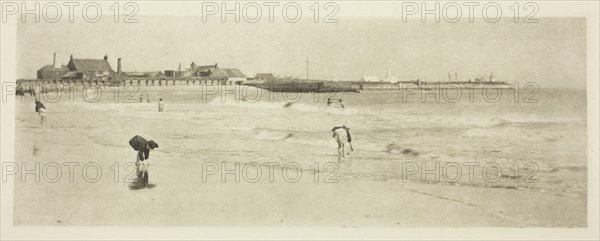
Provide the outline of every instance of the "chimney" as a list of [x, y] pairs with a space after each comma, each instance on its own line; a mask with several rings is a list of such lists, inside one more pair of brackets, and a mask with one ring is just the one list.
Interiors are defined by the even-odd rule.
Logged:
[[71, 54], [70, 56], [70, 60], [73, 60], [73, 55]]
[[121, 58], [118, 58], [117, 65], [117, 73], [121, 73]]
[[56, 68], [57, 68], [56, 61], [56, 52], [54, 52], [53, 59], [53, 67]]
[[107, 61], [108, 61], [108, 57], [105, 53], [104, 60]]
[[216, 62], [214, 66], [215, 66], [216, 69], [218, 66], [218, 64]]

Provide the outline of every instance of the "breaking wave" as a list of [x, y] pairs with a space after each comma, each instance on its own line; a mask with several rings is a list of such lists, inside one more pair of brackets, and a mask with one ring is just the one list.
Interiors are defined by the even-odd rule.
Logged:
[[273, 140], [275, 141], [286, 140], [294, 136], [293, 134], [288, 132], [282, 131], [273, 131], [267, 130], [256, 129], [252, 131], [255, 133], [254, 134], [254, 138], [262, 140]]
[[350, 108], [339, 108], [322, 106], [312, 105], [304, 103], [292, 102], [284, 102], [280, 101], [276, 102], [263, 102], [265, 101], [252, 102], [240, 100], [237, 101], [232, 99], [232, 100], [223, 101], [219, 98], [215, 98], [209, 102], [209, 105], [227, 107], [248, 108], [270, 110], [290, 110], [304, 112], [321, 112], [330, 114], [343, 115], [352, 115], [359, 114], [358, 110]]

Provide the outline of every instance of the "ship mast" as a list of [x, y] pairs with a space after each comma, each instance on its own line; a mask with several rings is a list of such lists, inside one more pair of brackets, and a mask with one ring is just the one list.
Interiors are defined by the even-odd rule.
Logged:
[[309, 60], [307, 55], [306, 62], [306, 72], [307, 70], [306, 76], [306, 80], [310, 79], [309, 78]]

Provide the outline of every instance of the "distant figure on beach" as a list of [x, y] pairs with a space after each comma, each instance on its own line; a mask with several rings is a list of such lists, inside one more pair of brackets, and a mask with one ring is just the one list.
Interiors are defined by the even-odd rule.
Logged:
[[46, 109], [44, 108], [40, 108], [39, 112], [38, 112], [41, 119], [41, 124], [43, 125], [45, 123], [46, 119]]
[[353, 151], [351, 134], [350, 133], [351, 123], [348, 119], [343, 126], [337, 126], [332, 129], [333, 135], [333, 137], [336, 141], [338, 145], [338, 162], [343, 157], [345, 157], [345, 145], [346, 141], [349, 145], [352, 151]]
[[136, 151], [138, 152], [136, 156], [137, 176], [137, 184], [143, 186], [147, 186], [149, 178], [148, 175], [148, 169], [150, 164], [149, 161], [149, 156], [150, 150], [154, 149], [159, 147], [157, 143], [152, 140], [148, 141], [142, 137], [137, 135], [130, 139], [129, 142], [130, 146]]
[[36, 100], [35, 103], [35, 112], [39, 112], [40, 107], [41, 108], [45, 108], [45, 106], [40, 101]]
[[140, 94], [139, 101], [139, 103], [142, 103], [143, 101], [143, 94]]
[[158, 110], [159, 112], [163, 112], [164, 108], [164, 103], [162, 98], [159, 98], [158, 106]]
[[46, 107], [40, 101], [36, 101], [35, 106], [35, 111], [37, 112], [41, 119], [41, 124], [43, 125], [45, 123], [46, 117]]
[[147, 94], [146, 93], [146, 98], [148, 103], [150, 103], [149, 95]]

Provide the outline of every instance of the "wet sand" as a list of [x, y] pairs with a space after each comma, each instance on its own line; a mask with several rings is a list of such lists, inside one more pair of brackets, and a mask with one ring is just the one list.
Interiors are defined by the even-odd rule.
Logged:
[[[16, 103], [16, 161], [25, 163], [30, 170], [36, 162], [48, 171], [47, 176], [56, 178], [52, 162], [61, 167], [62, 175], [55, 184], [41, 177], [39, 184], [33, 181], [34, 175], [26, 176], [26, 183], [15, 178], [14, 225], [123, 225], [138, 226], [161, 225], [210, 226], [253, 226], [404, 227], [586, 227], [586, 196], [517, 188], [513, 189], [463, 185], [438, 185], [388, 178], [364, 178], [352, 170], [361, 168], [369, 158], [378, 156], [359, 148], [339, 164], [339, 170], [330, 176], [338, 183], [326, 183], [324, 179], [328, 170], [321, 170], [329, 163], [336, 162], [336, 145], [328, 132], [324, 133], [325, 145], [305, 145], [285, 140], [289, 136], [270, 133], [266, 138], [258, 131], [245, 131], [242, 123], [225, 119], [217, 109], [226, 109], [230, 114], [238, 109], [216, 106], [166, 102], [166, 112], [158, 113], [156, 103], [132, 103], [128, 104], [75, 102], [48, 104], [48, 123], [42, 127], [31, 103]], [[125, 181], [132, 172], [135, 153], [126, 141], [136, 134], [156, 140], [161, 147], [151, 152], [150, 181], [155, 187], [135, 190]], [[240, 163], [240, 182], [235, 182], [235, 175], [227, 175], [225, 181], [221, 180], [220, 172], [203, 180], [203, 165], [221, 166], [224, 162], [228, 169], [234, 169], [236, 163]], [[96, 165], [103, 173], [97, 182], [85, 181], [82, 174], [85, 164]], [[302, 169], [302, 175], [296, 183], [283, 179], [283, 171], [293, 178], [298, 172], [280, 167], [288, 163], [297, 163]], [[254, 183], [247, 180], [255, 176], [254, 166], [247, 169], [250, 174], [243, 176], [243, 166], [256, 162], [262, 169], [261, 179]], [[277, 162], [281, 166], [273, 168], [273, 182], [269, 181], [268, 162]], [[73, 182], [69, 180], [68, 163], [74, 166]], [[321, 168], [316, 183], [313, 168], [315, 163]], [[95, 178], [95, 168], [88, 169], [88, 177]], [[201, 116], [192, 115], [199, 112]]]

